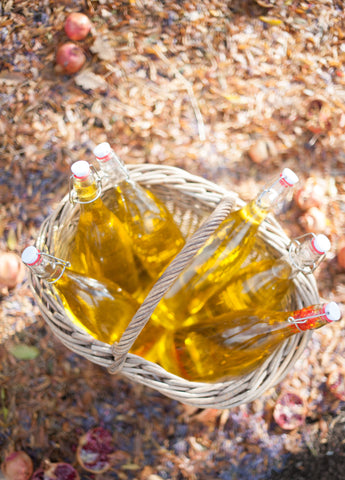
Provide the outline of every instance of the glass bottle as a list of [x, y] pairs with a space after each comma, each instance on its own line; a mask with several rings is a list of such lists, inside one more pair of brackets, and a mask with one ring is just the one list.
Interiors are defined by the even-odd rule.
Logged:
[[286, 312], [281, 312], [260, 308], [229, 312], [213, 319], [208, 323], [185, 327], [172, 331], [167, 331], [160, 342], [159, 363], [166, 370], [190, 381], [205, 382], [223, 381], [250, 373], [258, 367], [281, 345], [283, 341], [296, 334], [311, 329], [317, 329], [331, 322], [339, 320], [341, 315], [339, 306], [334, 302], [324, 304], [314, 305], [298, 310]]
[[240, 310], [261, 305], [273, 310], [286, 310], [290, 302], [293, 288], [293, 280], [300, 271], [308, 275], [313, 272], [330, 249], [331, 245], [329, 239], [323, 234], [308, 234], [295, 239], [291, 244], [287, 255], [277, 259], [269, 258], [250, 264], [226, 286], [224, 290], [208, 299], [202, 310], [196, 314], [195, 318], [191, 317], [185, 324], [192, 324], [196, 322], [200, 322], [201, 318], [206, 320], [230, 310]]
[[260, 193], [260, 195], [238, 210], [231, 212], [199, 250], [174, 283], [168, 290], [153, 314], [152, 319], [170, 329], [177, 328], [184, 323], [189, 316], [197, 313], [211, 296], [220, 291], [228, 284], [244, 262], [250, 255], [256, 239], [257, 231], [260, 225], [274, 207], [299, 179], [292, 170], [285, 168], [278, 178]]
[[127, 168], [119, 159], [108, 143], [104, 142], [95, 147], [94, 153], [99, 163], [102, 175], [112, 181], [113, 188], [106, 192], [104, 200], [112, 212], [116, 214], [126, 228], [131, 238], [134, 251], [140, 260], [144, 268], [155, 281], [165, 268], [181, 249], [185, 241], [172, 216], [163, 202], [156, 197], [152, 192], [141, 186], [130, 178]]
[[138, 288], [138, 275], [130, 238], [121, 222], [104, 204], [100, 196], [100, 185], [89, 163], [85, 161], [77, 161], [71, 166], [72, 174], [71, 178], [72, 188], [70, 192], [71, 200], [80, 204], [80, 215], [66, 261], [70, 261], [72, 270], [99, 279], [105, 278], [115, 282], [122, 288], [133, 294]]
[[[123, 290], [115, 283], [105, 279], [100, 280], [88, 277], [72, 270], [68, 262], [42, 252], [33, 246], [28, 246], [22, 253], [22, 261], [29, 267], [33, 274], [51, 284], [56, 291], [71, 322], [98, 340], [108, 344], [118, 341], [137, 310], [139, 305], [130, 294]], [[163, 330], [157, 328], [149, 322], [140, 334], [132, 348], [131, 353], [140, 352], [141, 356], [155, 361], [150, 354], [151, 347], [157, 342]]]

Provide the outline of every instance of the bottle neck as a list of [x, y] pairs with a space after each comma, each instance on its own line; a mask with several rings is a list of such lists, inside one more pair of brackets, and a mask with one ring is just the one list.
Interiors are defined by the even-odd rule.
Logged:
[[241, 213], [241, 217], [244, 221], [249, 223], [253, 225], [259, 225], [265, 219], [269, 212], [269, 209], [263, 208], [258, 204], [256, 200], [252, 200], [243, 207], [242, 207], [240, 211]]
[[32, 272], [39, 277], [51, 283], [55, 282], [62, 276], [65, 266], [60, 260], [52, 256], [48, 256], [44, 254], [40, 253], [38, 259], [34, 264], [28, 265]]
[[293, 241], [290, 247], [289, 251], [289, 255], [291, 264], [296, 271], [302, 271], [306, 273], [311, 273], [317, 266], [324, 256], [325, 252], [318, 251], [315, 245], [315, 238], [313, 235], [302, 242], [299, 242], [297, 239]]
[[314, 236], [309, 236], [301, 243], [297, 238], [291, 243], [288, 256], [286, 255], [277, 260], [272, 268], [272, 272], [275, 277], [282, 278], [294, 278], [299, 272], [312, 273], [326, 253], [316, 249]]
[[275, 207], [277, 202], [283, 199], [292, 186], [293, 185], [289, 184], [282, 175], [278, 178], [270, 185], [265, 188], [259, 195], [255, 201], [256, 204], [260, 209], [268, 211]]
[[76, 197], [76, 201], [81, 204], [86, 203], [90, 203], [94, 201], [99, 197], [100, 191], [100, 186], [92, 172], [90, 172], [86, 177], [80, 178], [73, 175], [73, 190]]
[[108, 155], [102, 158], [97, 158], [102, 172], [102, 175], [112, 180], [117, 184], [123, 181], [129, 181], [129, 173], [124, 165], [117, 156], [113, 150]]
[[288, 321], [294, 333], [317, 329], [321, 327], [326, 324], [331, 322], [328, 318], [325, 309], [327, 304], [321, 304], [309, 306], [291, 313], [288, 319]]
[[243, 220], [254, 225], [259, 225], [276, 205], [286, 194], [292, 186], [286, 180], [281, 176], [263, 190], [256, 199], [254, 199], [241, 208], [240, 213]]

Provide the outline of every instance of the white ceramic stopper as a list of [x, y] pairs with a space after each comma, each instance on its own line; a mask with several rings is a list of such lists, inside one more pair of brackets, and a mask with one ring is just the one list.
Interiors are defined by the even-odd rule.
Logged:
[[32, 246], [28, 246], [30, 247], [25, 248], [23, 252], [22, 253], [21, 258], [24, 264], [31, 265], [35, 264], [40, 257], [40, 254], [36, 247]]
[[94, 148], [93, 152], [96, 157], [98, 160], [102, 160], [103, 158], [108, 156], [111, 153], [111, 149], [112, 150], [110, 145], [108, 142], [104, 142], [99, 144]]
[[329, 251], [331, 247], [331, 243], [329, 239], [325, 235], [321, 234], [317, 234], [313, 239], [313, 246], [317, 253], [321, 253], [321, 254], [325, 253]]
[[295, 185], [299, 180], [298, 176], [290, 169], [288, 168], [284, 168], [282, 174], [282, 176], [285, 180], [290, 186]]
[[71, 165], [71, 170], [73, 174], [76, 178], [84, 178], [88, 176], [90, 172], [90, 166], [88, 162], [83, 160], [75, 162]]
[[325, 305], [325, 314], [329, 322], [330, 321], [336, 321], [340, 320], [341, 316], [341, 312], [339, 307], [337, 303], [335, 302], [329, 302], [329, 303]]

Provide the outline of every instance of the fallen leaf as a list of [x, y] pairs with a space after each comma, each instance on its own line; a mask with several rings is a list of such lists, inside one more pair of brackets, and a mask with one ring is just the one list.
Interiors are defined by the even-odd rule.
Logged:
[[283, 23], [282, 20], [278, 19], [279, 18], [264, 16], [260, 16], [259, 19], [265, 23], [272, 25], [281, 25]]
[[89, 70], [85, 70], [79, 74], [75, 77], [75, 81], [77, 85], [87, 90], [92, 89], [90, 90], [100, 89], [98, 88], [103, 89], [107, 88], [107, 83], [102, 76], [95, 74], [90, 70], [88, 69]]
[[10, 85], [15, 85], [23, 82], [27, 79], [26, 78], [22, 73], [18, 72], [12, 72], [4, 70], [0, 74], [0, 83], [4, 83]]
[[139, 470], [140, 468], [140, 466], [136, 464], [126, 464], [121, 466], [121, 469], [128, 470], [133, 470], [131, 471]]
[[265, 8], [270, 8], [274, 6], [274, 4], [269, 1], [261, 0], [255, 0], [257, 4]]
[[225, 94], [224, 97], [226, 99], [233, 104], [238, 105], [246, 105], [249, 103], [249, 99], [246, 97], [240, 95], [232, 94]]
[[12, 228], [10, 228], [7, 238], [7, 245], [10, 250], [15, 250], [17, 246], [17, 237], [14, 229]]
[[6, 3], [5, 1], [3, 6], [2, 6], [4, 13], [8, 14], [11, 10], [13, 7], [13, 0], [8, 0]]
[[25, 344], [16, 344], [9, 348], [10, 353], [17, 359], [20, 360], [30, 360], [35, 359], [38, 355], [39, 357], [40, 352], [38, 348], [34, 346], [30, 346]]
[[109, 61], [113, 61], [115, 58], [115, 52], [108, 37], [102, 36], [97, 36], [95, 41], [91, 47], [90, 48], [91, 52], [95, 54], [102, 60]]

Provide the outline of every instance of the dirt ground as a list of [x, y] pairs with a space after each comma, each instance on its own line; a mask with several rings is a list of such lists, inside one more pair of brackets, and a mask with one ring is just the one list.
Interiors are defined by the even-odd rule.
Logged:
[[[345, 238], [345, 66], [345, 28], [344, 3], [339, 0], [300, 1], [294, 0], [203, 1], [188, 0], [71, 1], [3, 0], [0, 5], [0, 250], [18, 253], [36, 240], [40, 225], [67, 192], [71, 163], [82, 158], [92, 162], [92, 149], [96, 144], [107, 140], [126, 164], [149, 163], [177, 166], [236, 192], [245, 200], [252, 198], [269, 179], [287, 165], [297, 172], [302, 187], [311, 176], [318, 188], [312, 209], [301, 206], [296, 195], [276, 214], [290, 238], [310, 231], [326, 233], [333, 248], [315, 274], [321, 298], [345, 302], [345, 271], [337, 257]], [[278, 385], [253, 402], [229, 410], [199, 409], [179, 403], [118, 375], [110, 376], [106, 371], [65, 348], [44, 323], [26, 280], [0, 297], [0, 445], [1, 461], [11, 449], [27, 451], [37, 468], [47, 459], [72, 463], [78, 470], [82, 480], [134, 479], [139, 480], [265, 479], [343, 479], [345, 466], [345, 401], [331, 391], [327, 380], [334, 371], [344, 383], [344, 321], [313, 333], [312, 339], [291, 373]], [[87, 473], [77, 464], [75, 452], [79, 437], [94, 425], [110, 429], [117, 454], [111, 471], [97, 476]], [[71, 11], [83, 11], [94, 23], [88, 38], [78, 42], [88, 58], [79, 74], [62, 75], [54, 65], [57, 46], [68, 41], [62, 25]], [[298, 392], [307, 406], [306, 422], [294, 431], [280, 430], [271, 417], [279, 393], [290, 390]], [[20, 359], [15, 346], [30, 345], [32, 358]]]

